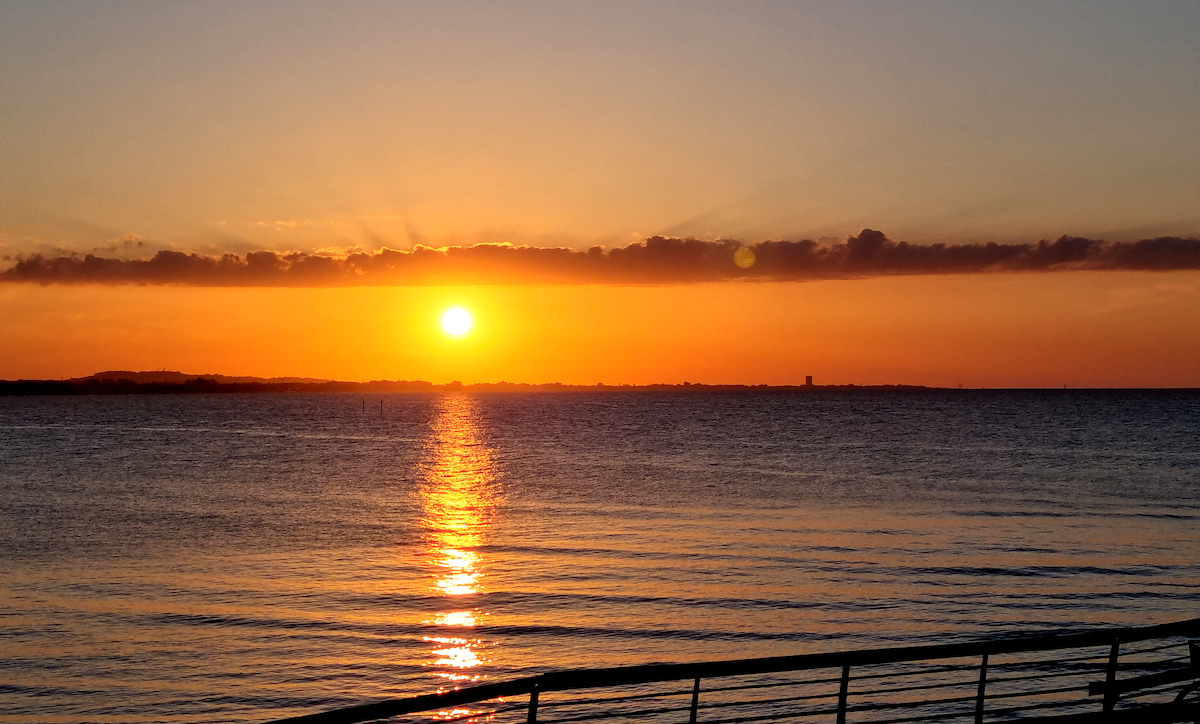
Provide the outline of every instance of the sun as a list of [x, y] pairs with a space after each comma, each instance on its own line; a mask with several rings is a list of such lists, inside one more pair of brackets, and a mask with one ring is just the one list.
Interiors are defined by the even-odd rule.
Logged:
[[453, 336], [460, 336], [469, 331], [472, 325], [472, 319], [470, 314], [463, 308], [456, 307], [448, 310], [443, 314], [441, 322], [444, 330], [449, 334]]

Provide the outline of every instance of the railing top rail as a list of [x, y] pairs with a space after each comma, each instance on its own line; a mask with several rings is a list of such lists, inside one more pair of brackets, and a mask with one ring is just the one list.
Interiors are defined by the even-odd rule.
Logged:
[[529, 693], [536, 689], [543, 692], [642, 684], [670, 681], [869, 665], [1056, 650], [1126, 643], [1173, 636], [1200, 636], [1200, 617], [1171, 623], [1140, 627], [1115, 627], [1076, 633], [1061, 633], [1007, 637], [946, 644], [864, 649], [837, 652], [691, 663], [661, 664], [559, 671], [439, 693], [378, 702], [276, 721], [271, 724], [350, 724]]

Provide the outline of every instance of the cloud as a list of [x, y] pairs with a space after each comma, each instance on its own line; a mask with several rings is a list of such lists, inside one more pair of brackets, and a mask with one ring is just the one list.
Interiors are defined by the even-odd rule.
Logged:
[[1067, 236], [1034, 244], [916, 244], [888, 239], [882, 232], [866, 229], [840, 243], [780, 240], [744, 245], [736, 241], [707, 241], [657, 236], [609, 251], [597, 246], [587, 250], [490, 244], [437, 249], [419, 245], [410, 250], [353, 251], [345, 254], [262, 251], [216, 256], [161, 250], [151, 258], [130, 260], [73, 254], [55, 257], [38, 254], [17, 258], [15, 265], [0, 273], [0, 281], [51, 284], [173, 284], [203, 286], [355, 286], [544, 283], [672, 284], [741, 279], [770, 281], [903, 275], [1082, 270], [1169, 270], [1200, 269], [1200, 239], [1163, 237], [1130, 242], [1114, 242]]

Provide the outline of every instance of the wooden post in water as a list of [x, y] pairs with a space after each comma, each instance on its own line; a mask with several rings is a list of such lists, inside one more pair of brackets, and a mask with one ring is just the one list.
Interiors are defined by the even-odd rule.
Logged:
[[1103, 705], [1103, 712], [1112, 712], [1119, 697], [1119, 693], [1115, 687], [1120, 643], [1119, 640], [1112, 642], [1108, 664]]
[[691, 702], [689, 724], [696, 724], [697, 720], [698, 706], [698, 700], [700, 689], [700, 679], [698, 676], [694, 681]]
[[988, 665], [988, 654], [985, 653], [982, 658], [977, 693], [975, 719], [975, 724], [982, 724], [983, 720], [986, 683], [986, 677]]
[[848, 664], [843, 666], [842, 676], [841, 678], [837, 714], [837, 724], [845, 724], [846, 720], [848, 691], [849, 671], [850, 668]]
[[527, 720], [527, 724], [536, 724], [537, 718], [537, 712], [539, 693], [539, 686], [535, 683], [531, 689]]

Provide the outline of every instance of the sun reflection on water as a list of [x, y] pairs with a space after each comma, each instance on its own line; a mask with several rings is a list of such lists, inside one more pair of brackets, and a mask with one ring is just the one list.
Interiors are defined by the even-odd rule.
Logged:
[[473, 670], [489, 660], [481, 653], [485, 642], [469, 633], [487, 614], [478, 605], [478, 595], [485, 592], [485, 561], [481, 553], [499, 496], [492, 450], [480, 441], [474, 399], [464, 395], [444, 395], [439, 400], [438, 413], [432, 424], [433, 430], [424, 483], [421, 490], [424, 513], [422, 519], [425, 535], [424, 557], [433, 574], [431, 590], [444, 597], [444, 608], [426, 623], [447, 629], [444, 634], [423, 637], [432, 645], [429, 664], [437, 668], [437, 675], [457, 685], [477, 681], [484, 677]]

